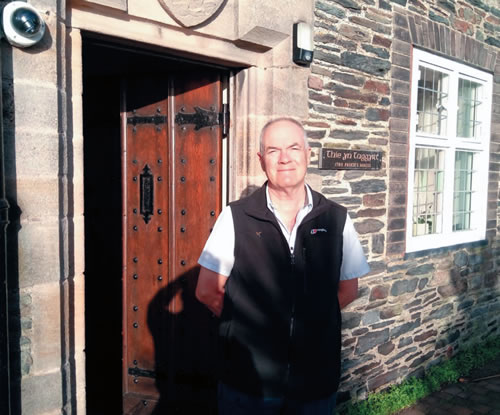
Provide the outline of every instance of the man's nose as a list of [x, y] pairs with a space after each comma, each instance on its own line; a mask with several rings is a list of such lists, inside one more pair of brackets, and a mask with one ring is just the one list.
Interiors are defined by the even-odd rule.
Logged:
[[283, 150], [285, 151], [281, 151], [280, 154], [279, 162], [282, 163], [286, 163], [290, 161], [290, 157], [288, 153], [288, 150]]

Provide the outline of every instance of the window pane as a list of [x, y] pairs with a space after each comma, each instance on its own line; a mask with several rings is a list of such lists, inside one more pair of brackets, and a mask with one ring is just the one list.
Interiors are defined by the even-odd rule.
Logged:
[[478, 113], [481, 109], [481, 84], [476, 83], [467, 79], [460, 78], [459, 81], [458, 102], [457, 125], [457, 136], [465, 138], [476, 138], [480, 135], [478, 131], [481, 124]]
[[444, 151], [440, 150], [424, 148], [416, 148], [415, 155], [414, 193], [413, 204], [413, 218], [412, 222], [413, 236], [417, 236], [438, 233], [442, 232], [443, 179], [444, 175]]
[[418, 82], [417, 111], [417, 132], [431, 133], [437, 135], [445, 135], [447, 131], [448, 82], [449, 78], [448, 75], [424, 66], [419, 66], [420, 78]]
[[454, 195], [453, 199], [454, 203], [453, 212], [453, 231], [467, 230], [471, 229], [472, 205], [474, 166], [474, 152], [458, 151], [457, 150], [455, 158], [455, 168], [454, 191]]

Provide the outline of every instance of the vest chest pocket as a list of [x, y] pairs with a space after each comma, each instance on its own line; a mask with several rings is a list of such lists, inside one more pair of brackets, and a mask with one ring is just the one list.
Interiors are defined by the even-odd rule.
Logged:
[[322, 281], [329, 280], [331, 276], [333, 282], [340, 276], [340, 268], [342, 260], [343, 238], [343, 234], [339, 234], [324, 232], [317, 232], [315, 233], [309, 233], [304, 239], [304, 247], [303, 251], [305, 266], [308, 276], [308, 281], [317, 280], [318, 283]]

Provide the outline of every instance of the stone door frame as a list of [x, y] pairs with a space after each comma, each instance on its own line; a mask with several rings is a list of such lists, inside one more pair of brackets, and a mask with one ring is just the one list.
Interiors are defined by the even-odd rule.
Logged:
[[[289, 59], [289, 42], [285, 41], [274, 51], [262, 54], [242, 49], [234, 54], [234, 46], [220, 47], [220, 42], [214, 40], [214, 56], [210, 57], [187, 53], [190, 58], [216, 63], [227, 62], [234, 68], [229, 77], [229, 104], [231, 119], [227, 149], [226, 201], [237, 199], [248, 190], [263, 183], [264, 177], [257, 160], [259, 130], [271, 117], [282, 115], [292, 116], [302, 120], [307, 119], [307, 78], [310, 70], [293, 66], [277, 67], [273, 64], [278, 59]], [[73, 26], [66, 29], [66, 66], [68, 81], [71, 87], [68, 93], [68, 137], [72, 143], [72, 153], [68, 155], [73, 166], [73, 202], [74, 222], [73, 235], [69, 235], [74, 247], [74, 279], [72, 299], [64, 310], [64, 319], [72, 319], [74, 323], [67, 326], [68, 333], [61, 336], [73, 338], [69, 349], [74, 358], [73, 378], [76, 413], [85, 413], [85, 307], [84, 260], [83, 163], [83, 141], [82, 84], [83, 80], [82, 61], [82, 30], [102, 32], [104, 27], [108, 32], [105, 36], [116, 37], [118, 21], [121, 29], [120, 39], [129, 38], [158, 53], [158, 45], [165, 45], [165, 37], [151, 38], [145, 43], [143, 33], [133, 33], [133, 26], [129, 26], [130, 32], [126, 32], [121, 20], [111, 17], [89, 14], [87, 21], [80, 15], [80, 20], [68, 19]], [[290, 79], [304, 87], [288, 92]], [[173, 39], [179, 34], [172, 30]], [[193, 47], [187, 44], [187, 51]]]

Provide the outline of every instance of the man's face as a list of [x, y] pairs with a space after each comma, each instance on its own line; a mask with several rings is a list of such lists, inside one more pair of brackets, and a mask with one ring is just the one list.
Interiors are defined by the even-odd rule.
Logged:
[[310, 157], [310, 148], [305, 146], [303, 132], [297, 125], [285, 120], [274, 123], [267, 128], [263, 137], [263, 153], [258, 153], [259, 159], [262, 167], [269, 181], [270, 186], [281, 189], [288, 189], [303, 186]]

